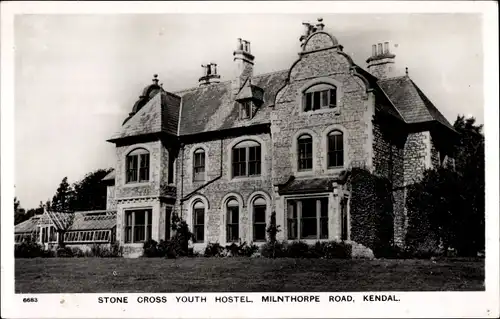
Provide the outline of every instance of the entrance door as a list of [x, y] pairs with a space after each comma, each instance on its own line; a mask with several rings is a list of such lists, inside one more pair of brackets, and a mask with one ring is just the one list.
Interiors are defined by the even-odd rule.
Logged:
[[348, 205], [348, 198], [344, 196], [341, 200], [340, 204], [341, 208], [341, 240], [348, 240], [348, 211], [347, 213]]
[[171, 237], [171, 223], [172, 207], [166, 207], [165, 226], [165, 240], [169, 240]]

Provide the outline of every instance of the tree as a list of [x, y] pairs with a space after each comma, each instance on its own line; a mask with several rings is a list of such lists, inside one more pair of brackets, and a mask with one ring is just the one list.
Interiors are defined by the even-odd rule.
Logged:
[[459, 115], [453, 126], [460, 135], [454, 149], [455, 169], [441, 168], [426, 171], [421, 182], [410, 186], [408, 190], [407, 206], [408, 210], [408, 222], [407, 243], [410, 249], [417, 250], [435, 249], [440, 243], [446, 252], [449, 247], [456, 249], [460, 256], [472, 256], [484, 249], [485, 226], [484, 217], [485, 198], [484, 187], [485, 183], [484, 162], [484, 137], [482, 133], [482, 125], [476, 125], [474, 118], [465, 118]]
[[69, 185], [67, 177], [64, 177], [59, 186], [52, 200], [51, 206], [51, 210], [63, 212], [71, 210], [74, 199], [74, 193], [73, 188]]
[[455, 147], [455, 167], [457, 172], [461, 177], [461, 181], [464, 187], [464, 193], [465, 201], [463, 211], [465, 215], [460, 217], [463, 221], [458, 227], [457, 231], [467, 235], [462, 237], [462, 242], [457, 243], [462, 251], [472, 254], [476, 251], [484, 249], [485, 231], [485, 151], [483, 129], [483, 125], [478, 125], [474, 117], [467, 118], [458, 115], [453, 127], [461, 134], [459, 140]]
[[71, 205], [71, 209], [74, 211], [106, 209], [107, 186], [101, 180], [113, 169], [99, 169], [90, 173], [89, 173], [80, 181], [75, 183], [73, 187], [74, 189], [74, 199]]

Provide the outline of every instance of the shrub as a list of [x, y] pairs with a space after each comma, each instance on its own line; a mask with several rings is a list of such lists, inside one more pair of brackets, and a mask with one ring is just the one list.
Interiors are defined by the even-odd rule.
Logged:
[[352, 252], [352, 247], [349, 243], [343, 242], [330, 241], [324, 244], [323, 253], [323, 257], [327, 259], [331, 259], [338, 258], [348, 259], [351, 258]]
[[443, 249], [438, 246], [435, 242], [429, 241], [427, 241], [416, 245], [414, 245], [408, 248], [408, 254], [412, 256], [410, 257], [421, 259], [429, 259], [433, 257], [439, 257], [444, 255], [444, 253]]
[[240, 249], [240, 256], [250, 257], [252, 256], [259, 251], [259, 247], [253, 243], [250, 243], [250, 245], [246, 244], [246, 241]]
[[14, 250], [15, 254], [15, 258], [29, 258], [42, 257], [43, 255], [43, 249], [41, 245], [40, 245], [36, 242], [32, 240], [28, 240], [16, 245], [15, 244]]
[[373, 251], [374, 255], [376, 258], [397, 259], [405, 259], [410, 257], [408, 251], [403, 248], [393, 245], [380, 245], [375, 247], [374, 247]]
[[171, 240], [165, 240], [161, 239], [157, 246], [158, 254], [158, 256], [167, 258], [172, 259], [176, 258], [176, 251]]
[[117, 240], [110, 245], [110, 250], [111, 256], [109, 257], [122, 257], [123, 255], [123, 246]]
[[71, 251], [73, 256], [76, 257], [85, 257], [85, 253], [78, 247], [71, 247], [70, 249]]
[[208, 244], [205, 249], [204, 254], [205, 257], [221, 257], [223, 256], [224, 248], [218, 243], [208, 243]]
[[230, 245], [226, 245], [224, 255], [229, 257], [234, 256], [243, 256], [248, 257], [252, 256], [255, 252], [257, 252], [259, 248], [254, 244], [252, 243], [249, 245], [245, 242], [239, 244], [233, 243]]
[[146, 257], [160, 257], [159, 252], [157, 247], [157, 243], [155, 240], [151, 239], [150, 239], [143, 243], [143, 256]]
[[189, 256], [189, 241], [194, 237], [192, 232], [190, 231], [187, 223], [179, 217], [177, 213], [174, 213], [172, 217], [172, 224], [171, 229], [175, 232], [170, 241], [175, 252], [177, 256]]
[[70, 247], [59, 247], [56, 252], [56, 256], [62, 258], [74, 257], [73, 252]]
[[304, 242], [299, 241], [295, 241], [288, 245], [287, 250], [287, 257], [294, 258], [306, 258], [310, 257], [309, 250], [310, 252], [309, 245]]
[[273, 242], [267, 242], [260, 247], [260, 250], [261, 256], [269, 258], [277, 258], [286, 257], [287, 255], [287, 247], [285, 243], [277, 241]]
[[325, 242], [320, 242], [318, 241], [313, 245], [309, 247], [309, 252], [308, 254], [310, 258], [324, 258], [325, 254], [325, 247], [327, 243]]
[[276, 220], [276, 213], [273, 211], [271, 214], [270, 219], [270, 223], [266, 230], [266, 231], [268, 234], [269, 242], [273, 243], [276, 242], [276, 237], [277, 233], [281, 231], [280, 229], [280, 225], [277, 225]]

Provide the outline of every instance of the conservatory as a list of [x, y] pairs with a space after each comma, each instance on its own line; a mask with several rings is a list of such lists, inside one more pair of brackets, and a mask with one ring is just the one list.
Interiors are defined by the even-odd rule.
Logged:
[[53, 249], [64, 245], [71, 247], [76, 246], [82, 249], [90, 248], [94, 244], [110, 244], [115, 241], [116, 233], [116, 211], [101, 210], [99, 211], [89, 211], [69, 213], [53, 212], [45, 210], [43, 214], [34, 216], [27, 220], [15, 226], [15, 242], [18, 243], [31, 239], [44, 246], [45, 249]]

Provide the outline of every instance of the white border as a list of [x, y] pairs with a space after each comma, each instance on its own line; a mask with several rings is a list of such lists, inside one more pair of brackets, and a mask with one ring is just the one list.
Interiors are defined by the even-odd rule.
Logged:
[[[499, 276], [498, 271], [499, 249], [499, 239], [498, 136], [498, 5], [494, 2], [451, 1], [443, 2], [323, 2], [265, 2], [252, 2], [124, 2], [120, 4], [113, 2], [1, 2], [1, 176], [2, 180], [1, 197], [2, 256], [1, 267], [2, 294], [1, 303], [2, 317], [74, 318], [79, 317], [174, 317], [178, 318], [195, 317], [322, 317], [326, 315], [336, 317], [499, 317]], [[180, 296], [185, 294], [168, 294], [168, 304], [140, 305], [132, 301], [140, 294], [126, 294], [132, 302], [127, 305], [97, 304], [97, 297], [106, 294], [55, 294], [31, 295], [40, 301], [34, 304], [22, 304], [22, 295], [14, 295], [13, 242], [12, 229], [13, 221], [12, 206], [14, 173], [14, 86], [14, 35], [14, 15], [24, 13], [36, 14], [47, 13], [156, 13], [289, 13], [302, 14], [320, 12], [347, 13], [482, 13], [484, 18], [483, 32], [484, 36], [484, 67], [486, 158], [486, 292], [423, 292], [395, 293], [402, 301], [398, 303], [320, 303], [322, 305], [301, 303], [289, 304], [262, 304], [257, 301], [252, 304], [216, 304], [210, 302], [193, 305], [175, 303], [173, 296]], [[255, 300], [262, 294], [244, 294]], [[352, 293], [358, 300], [361, 293]], [[210, 299], [214, 294], [203, 294]]]

